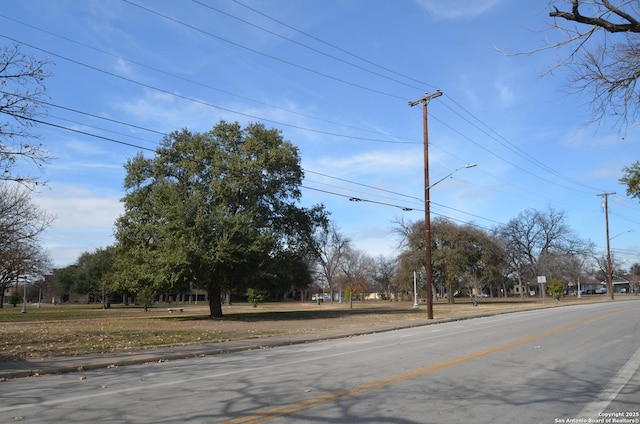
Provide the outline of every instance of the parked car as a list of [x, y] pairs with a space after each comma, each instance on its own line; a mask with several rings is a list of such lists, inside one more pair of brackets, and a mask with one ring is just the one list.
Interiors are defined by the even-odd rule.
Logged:
[[312, 296], [312, 300], [315, 301], [316, 301], [320, 300], [325, 302], [330, 301], [331, 301], [331, 296], [328, 294], [324, 294], [317, 293], [319, 294], [313, 294]]

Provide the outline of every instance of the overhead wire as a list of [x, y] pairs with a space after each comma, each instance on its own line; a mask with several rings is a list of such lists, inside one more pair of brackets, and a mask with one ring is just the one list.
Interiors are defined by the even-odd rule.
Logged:
[[[499, 159], [508, 163], [512, 166], [535, 177], [540, 178], [546, 182], [559, 186], [559, 187], [571, 190], [571, 188], [561, 185], [552, 180], [546, 179], [525, 169], [524, 169], [500, 156], [490, 149], [485, 147], [466, 136], [456, 129], [436, 117], [433, 118], [437, 120], [466, 139], [487, 152], [495, 156]], [[205, 102], [200, 102], [206, 105], [242, 115], [247, 115], [243, 113], [225, 108]], [[252, 115], [248, 115], [252, 119], [258, 119], [278, 124], [278, 125], [291, 126], [288, 124], [266, 119]], [[472, 116], [493, 132], [497, 134], [497, 133], [477, 118], [448, 96], [452, 101], [467, 113]], [[171, 93], [161, 89], [140, 83], [148, 88], [158, 90], [167, 94], [177, 95], [178, 97], [182, 97], [176, 93]], [[393, 141], [388, 140], [370, 139], [358, 137], [354, 137], [358, 139], [369, 141], [388, 142], [392, 143]], [[173, 21], [176, 21], [189, 27], [197, 30], [197, 28], [180, 21], [174, 19], [161, 14], [160, 15]], [[142, 8], [153, 13], [158, 13], [135, 3], [126, 0], [122, 0], [125, 2]], [[131, 61], [133, 63], [162, 72], [171, 76], [176, 76], [166, 72], [152, 68], [140, 63]], [[447, 107], [467, 122], [471, 123], [470, 121], [448, 106]], [[120, 77], [130, 82], [139, 83], [138, 82], [115, 74], [109, 73], [113, 76]], [[295, 128], [308, 131], [314, 131], [316, 130], [297, 126], [292, 126]], [[325, 134], [335, 136], [342, 136], [338, 134], [326, 132], [321, 132]], [[472, 124], [478, 129], [487, 135], [490, 136], [487, 132], [479, 128], [476, 124]], [[198, 100], [189, 98], [185, 96], [181, 96], [186, 100], [190, 100], [199, 102]], [[194, 0], [194, 2], [198, 3], [210, 8], [210, 6], [205, 5], [202, 3]], [[76, 63], [91, 67], [92, 66], [75, 61]], [[60, 57], [66, 60], [74, 60], [58, 55]], [[250, 24], [245, 19], [240, 21]], [[22, 22], [11, 19], [14, 21], [23, 24]], [[109, 55], [110, 53], [99, 50]], [[81, 43], [83, 45], [89, 47], [87, 44]], [[351, 136], [345, 136], [348, 138], [354, 138]], [[492, 138], [497, 141], [496, 137], [490, 137]], [[518, 153], [522, 156], [525, 157], [522, 153]], [[216, 11], [219, 9], [211, 8]], [[512, 149], [512, 151], [517, 152], [516, 150]], [[124, 59], [118, 55], [117, 57]], [[0, 15], [0, 16], [5, 17], [4, 15]], [[189, 80], [187, 81], [194, 82]]]
[[285, 27], [312, 39], [323, 44], [357, 59], [363, 62], [395, 75], [417, 83], [423, 86], [427, 86], [433, 88], [438, 88], [438, 87], [403, 74], [389, 68], [383, 66], [338, 46], [292, 26], [267, 14], [249, 6], [248, 5], [237, 0], [232, 0], [233, 2]]
[[[595, 192], [601, 192], [605, 190], [586, 185], [582, 182], [569, 177], [565, 175], [541, 161], [537, 159], [508, 140], [457, 102], [450, 96], [445, 96], [458, 107], [489, 131], [485, 131], [479, 126], [463, 116], [457, 111], [445, 104], [446, 107], [458, 116], [501, 145], [517, 155], [538, 167], [566, 181], [590, 190], [588, 193]], [[522, 169], [521, 167], [515, 165], [517, 168]]]
[[[144, 151], [155, 152], [158, 150], [137, 144], [126, 142], [109, 137], [103, 136], [86, 131], [57, 124], [32, 117], [10, 114], [4, 111], [0, 111], [0, 113], [18, 118], [24, 120], [79, 134], [130, 147], [133, 147]], [[301, 187], [338, 196], [347, 197], [356, 201], [362, 201], [399, 208], [405, 211], [415, 210], [415, 208], [374, 200], [364, 199], [350, 195], [346, 195], [310, 187], [304, 185]], [[330, 178], [332, 178], [353, 184], [365, 186], [369, 188], [385, 192], [393, 193], [405, 197], [413, 198], [413, 196], [405, 195], [401, 193], [391, 191], [337, 177], [333, 177], [329, 175], [322, 173], [307, 170], [303, 168], [303, 171], [320, 175]], [[106, 131], [110, 131], [102, 128], [92, 126], [63, 118], [56, 118], [70, 122]], [[127, 125], [125, 122], [118, 121], [120, 124]], [[97, 115], [91, 115], [97, 118], [103, 118]], [[71, 108], [64, 108], [70, 110], [74, 110]]]
[[[587, 193], [602, 192], [603, 190], [589, 186], [579, 181], [569, 177], [550, 167], [532, 156], [501, 135], [486, 123], [470, 112], [449, 95], [445, 95], [447, 99], [485, 128], [485, 130], [445, 103], [444, 106], [465, 121], [510, 151], [545, 171], [573, 184], [591, 190]], [[353, 53], [296, 28], [263, 12], [249, 6], [237, 0], [232, 1], [264, 17], [285, 27], [348, 55], [356, 58], [378, 68], [426, 86], [436, 87], [392, 70], [365, 59]], [[308, 48], [317, 52], [318, 50], [283, 36], [228, 13], [204, 4], [199, 0], [191, 0], [194, 2], [205, 6], [220, 13], [230, 16], [252, 26], [259, 28], [264, 31]], [[519, 169], [545, 181], [570, 190], [574, 189], [560, 185], [554, 181], [543, 178], [498, 155], [494, 151], [474, 142], [477, 146], [500, 159], [512, 165], [515, 169]], [[397, 83], [405, 84], [394, 78], [386, 77]], [[329, 56], [337, 60], [344, 60]], [[382, 77], [380, 73], [374, 74]], [[462, 135], [459, 131], [455, 130], [458, 134]], [[448, 125], [449, 129], [455, 129]], [[353, 66], [357, 65], [347, 62]], [[415, 86], [404, 84], [410, 87]], [[466, 137], [470, 141], [474, 141]]]
[[401, 85], [417, 90], [422, 90], [422, 87], [418, 87], [377, 72], [354, 63], [327, 53], [308, 45], [289, 38], [263, 27], [229, 13], [198, 0], [193, 0], [191, 1], [217, 13], [230, 17], [250, 26], [258, 29], [274, 36], [280, 38], [307, 49], [311, 51], [339, 62], [353, 67], [367, 73], [393, 81]]
[[401, 100], [405, 100], [405, 98], [392, 93], [380, 91], [327, 74], [302, 65], [296, 64], [292, 62], [260, 51], [252, 48], [216, 35], [174, 18], [129, 0], [121, 0], [124, 2], [175, 23], [194, 30], [212, 38], [216, 39], [240, 48], [268, 58], [317, 75], [370, 92]]
[[[125, 145], [132, 147], [142, 148], [144, 150], [153, 151], [153, 149], [145, 148], [136, 145], [132, 143], [127, 143], [107, 137], [92, 134], [88, 132], [69, 128], [44, 121], [32, 119], [32, 121], [46, 125], [82, 134]], [[88, 67], [88, 68], [103, 72], [113, 76], [121, 78], [127, 81], [139, 84], [149, 88], [156, 88], [147, 84], [138, 82], [129, 78], [120, 76], [116, 74], [107, 71], [103, 71], [98, 68], [92, 66], [48, 51], [26, 43], [22, 43], [30, 47], [38, 50], [42, 50], [48, 53], [80, 65]], [[190, 99], [183, 96], [160, 89], [156, 89], [167, 94], [172, 94], [178, 97]], [[21, 42], [5, 35], [0, 34], [0, 36], [11, 39], [17, 42]], [[369, 201], [373, 203], [386, 204], [383, 202]], [[486, 220], [491, 221], [491, 219], [485, 218]], [[393, 206], [403, 208], [399, 206], [391, 205]], [[97, 115], [93, 115], [94, 117], [98, 117]]]
[[[136, 148], [144, 151], [155, 152], [158, 150], [147, 147], [91, 133], [86, 131], [68, 127], [32, 117], [11, 115], [24, 120], [83, 135], [126, 146]], [[363, 202], [392, 207], [400, 209], [403, 211], [425, 211], [420, 208], [375, 200], [320, 189], [303, 184], [301, 187], [309, 190], [321, 192], [332, 195], [347, 198], [351, 201], [356, 202]], [[336, 179], [358, 185], [361, 185], [373, 189], [391, 193], [410, 198], [421, 200], [416, 197], [407, 195], [344, 179], [313, 171], [306, 171], [327, 177]], [[432, 204], [440, 207], [499, 224], [499, 222], [440, 204], [432, 202]], [[449, 215], [441, 214], [434, 212], [434, 214], [456, 221], [465, 222], [453, 218]], [[488, 231], [485, 227], [474, 225], [478, 227]], [[10, 115], [6, 112], [0, 111], [0, 113]]]
[[367, 137], [361, 137], [320, 130], [282, 122], [231, 109], [227, 107], [221, 106], [183, 95], [123, 76], [79, 61], [50, 51], [16, 39], [1, 33], [0, 37], [22, 44], [31, 48], [48, 54], [101, 73], [165, 94], [205, 106], [221, 110], [256, 120], [268, 122], [278, 125], [315, 133], [354, 140], [393, 144], [418, 144], [418, 142], [406, 142], [394, 140], [375, 139]]
[[[262, 118], [251, 115], [248, 115], [249, 117], [275, 123], [279, 125], [290, 126], [290, 125], [283, 123]], [[314, 131], [305, 127], [292, 126], [296, 128], [308, 131]], [[247, 116], [247, 115], [237, 111], [228, 110], [233, 113], [238, 113], [238, 114]], [[139, 7], [141, 6], [126, 0], [122, 0], [127, 3], [135, 5]], [[56, 55], [56, 56], [64, 58], [66, 60], [70, 60], [76, 63], [80, 63], [71, 59]], [[195, 99], [191, 99], [187, 97], [182, 97], [186, 100], [193, 101], [198, 101]], [[168, 94], [175, 95], [175, 93], [170, 93], [161, 89], [158, 89], [159, 90]], [[363, 138], [356, 138], [361, 139], [368, 141], [378, 141], [374, 140]], [[330, 135], [342, 136], [338, 134], [328, 133]], [[157, 89], [156, 87], [147, 86], [147, 88]], [[214, 105], [209, 105], [213, 107], [219, 108], [218, 106]], [[131, 82], [136, 82], [125, 78], [123, 78]], [[113, 76], [120, 77], [114, 74], [110, 74]], [[227, 110], [225, 107], [221, 109]], [[99, 71], [99, 69], [93, 68], [94, 69]], [[33, 46], [29, 46], [35, 48], [37, 48]], [[352, 138], [351, 136], [346, 138]], [[501, 160], [505, 160], [502, 157]], [[84, 65], [82, 66], [86, 66], [88, 65]], [[141, 85], [145, 86], [144, 84]], [[238, 3], [240, 2], [235, 2]], [[324, 133], [326, 132], [321, 132]], [[389, 141], [384, 141], [387, 142]], [[567, 187], [562, 187], [565, 188]]]
[[[77, 40], [44, 29], [2, 14], [0, 12], [0, 17], [10, 21], [40, 32], [109, 56], [157, 73], [204, 88], [247, 101], [265, 106], [294, 115], [350, 129], [376, 134], [382, 135], [380, 132], [365, 128], [353, 126], [312, 115], [302, 113], [298, 111], [286, 108], [235, 93], [181, 76], [156, 67], [151, 66], [143, 63], [105, 50]], [[394, 139], [418, 142], [410, 138], [394, 135]]]

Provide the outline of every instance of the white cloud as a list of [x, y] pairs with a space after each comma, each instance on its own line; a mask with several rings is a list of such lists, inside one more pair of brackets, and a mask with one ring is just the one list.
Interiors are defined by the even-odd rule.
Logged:
[[75, 193], [54, 193], [50, 196], [34, 195], [34, 202], [49, 213], [55, 216], [54, 229], [63, 230], [71, 229], [75, 230], [86, 229], [102, 229], [107, 228], [111, 229], [117, 216], [121, 214], [123, 210], [120, 200], [121, 195], [106, 195], [99, 197], [93, 195], [87, 190], [75, 190]]
[[505, 106], [508, 106], [513, 103], [515, 97], [513, 91], [510, 86], [502, 82], [498, 81], [495, 83], [495, 87], [498, 93], [498, 98], [501, 104]]
[[475, 17], [483, 14], [500, 4], [503, 0], [481, 0], [477, 1], [459, 0], [450, 0], [446, 1], [438, 0], [417, 0], [418, 4], [425, 9], [436, 18], [441, 19], [457, 19]]
[[168, 93], [150, 92], [144, 96], [130, 101], [124, 101], [113, 106], [118, 110], [125, 113], [132, 120], [141, 122], [150, 127], [166, 133], [183, 128], [188, 128], [200, 132], [204, 123], [204, 130], [210, 129], [214, 122], [220, 121], [215, 109], [204, 104], [182, 99]]
[[404, 170], [420, 168], [424, 157], [421, 155], [410, 154], [405, 151], [392, 152], [384, 151], [373, 151], [347, 157], [343, 157], [338, 159], [332, 158], [326, 158], [322, 159], [317, 162], [319, 169], [331, 170], [343, 174], [346, 172], [351, 174], [370, 173], [378, 173], [384, 171], [396, 171], [402, 174]]
[[42, 234], [42, 242], [44, 247], [55, 260], [57, 266], [64, 266], [75, 262], [81, 253], [94, 250], [99, 247], [104, 247], [113, 243], [113, 229], [115, 221], [123, 212], [123, 207], [120, 201], [121, 194], [110, 192], [99, 194], [90, 189], [69, 185], [58, 185], [33, 197], [33, 202], [38, 206], [54, 217], [54, 223]]

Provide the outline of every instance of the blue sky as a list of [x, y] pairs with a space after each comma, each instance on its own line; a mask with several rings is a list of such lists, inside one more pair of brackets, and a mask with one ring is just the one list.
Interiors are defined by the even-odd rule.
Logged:
[[[35, 195], [34, 201], [57, 218], [41, 239], [58, 267], [73, 263], [82, 252], [113, 244], [113, 223], [122, 210], [124, 163], [142, 148], [153, 149], [165, 133], [186, 127], [193, 131], [206, 131], [220, 121], [259, 122], [282, 131], [284, 138], [299, 146], [305, 176], [302, 205], [325, 204], [338, 228], [360, 249], [373, 256], [395, 254], [398, 241], [393, 234], [394, 220], [418, 221], [424, 218], [422, 107], [409, 107], [407, 103], [439, 88], [445, 94], [429, 103], [430, 174], [432, 183], [468, 163], [478, 166], [458, 171], [431, 189], [432, 214], [490, 229], [503, 224], [528, 208], [564, 211], [573, 230], [581, 237], [593, 241], [603, 253], [606, 245], [605, 220], [599, 193], [617, 192], [608, 199], [611, 243], [615, 258], [626, 267], [640, 260], [640, 204], [625, 196], [625, 187], [618, 182], [623, 168], [640, 158], [638, 131], [630, 128], [623, 136], [608, 124], [586, 125], [591, 116], [587, 98], [566, 90], [567, 70], [558, 69], [544, 76], [562, 56], [562, 51], [550, 50], [531, 55], [510, 56], [500, 53], [529, 51], [561, 36], [550, 29], [546, 3], [515, 0], [442, 1], [438, 0], [305, 0], [179, 0], [117, 0], [75, 1], [22, 0], [0, 8], [0, 33], [3, 43], [20, 42], [24, 51], [50, 61], [53, 75], [46, 82], [51, 105], [43, 120], [54, 125], [39, 125], [36, 130], [55, 158], [41, 176], [49, 184]], [[349, 202], [353, 196], [370, 202]]]

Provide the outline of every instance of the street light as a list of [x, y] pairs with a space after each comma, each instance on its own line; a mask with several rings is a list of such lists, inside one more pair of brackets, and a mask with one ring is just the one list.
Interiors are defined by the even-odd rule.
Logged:
[[413, 274], [414, 294], [414, 302], [413, 309], [417, 309], [419, 308], [418, 301], [417, 288], [417, 284], [416, 271], [414, 271]]
[[612, 240], [627, 233], [634, 232], [636, 231], [634, 229], [630, 229], [630, 230], [625, 231], [614, 236], [609, 239], [610, 240]]
[[429, 270], [426, 272], [427, 296], [428, 319], [433, 319], [432, 283], [433, 279], [432, 268], [431, 235], [430, 210], [430, 197], [429, 190], [441, 182], [450, 177], [455, 173], [461, 170], [476, 167], [478, 164], [472, 163], [455, 169], [451, 172], [426, 188], [425, 213], [425, 219], [429, 215], [429, 221], [425, 220], [426, 266]]
[[457, 168], [445, 176], [429, 186], [429, 190], [435, 186], [446, 179], [450, 177], [455, 173], [463, 169], [472, 168], [477, 166], [477, 164], [473, 163]]
[[423, 111], [424, 165], [424, 176], [425, 198], [424, 196], [425, 210], [425, 267], [427, 306], [427, 319], [433, 319], [432, 273], [431, 250], [430, 205], [430, 188], [447, 178], [459, 170], [475, 166], [475, 164], [467, 165], [455, 170], [432, 185], [429, 182], [428, 136], [427, 103], [433, 99], [442, 96], [442, 91], [436, 90], [433, 94], [425, 93], [425, 96], [417, 100], [408, 102], [409, 107], [413, 107], [421, 104]]
[[[628, 230], [613, 236], [614, 237], [609, 237], [608, 218], [608, 208], [607, 195], [605, 195], [605, 199], [603, 202], [603, 206], [605, 207], [606, 219], [606, 233], [608, 238], [607, 241], [607, 265], [608, 289], [610, 292], [610, 296], [611, 300], [614, 300], [614, 296], [613, 273], [610, 246], [610, 241], [620, 236], [630, 232], [634, 232], [633, 229]], [[616, 194], [614, 193], [606, 193], [609, 194]]]
[[23, 302], [22, 313], [27, 313], [27, 284], [26, 277], [23, 281]]
[[605, 213], [606, 236], [607, 258], [607, 266], [608, 270], [607, 274], [608, 284], [608, 288], [610, 295], [611, 300], [614, 300], [613, 284], [612, 279], [612, 266], [610, 244], [609, 228], [608, 211], [608, 196], [617, 194], [614, 192], [609, 192], [596, 195], [603, 197], [603, 205]]

